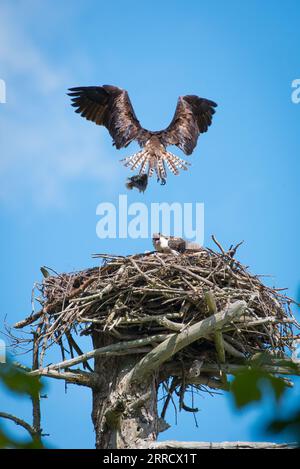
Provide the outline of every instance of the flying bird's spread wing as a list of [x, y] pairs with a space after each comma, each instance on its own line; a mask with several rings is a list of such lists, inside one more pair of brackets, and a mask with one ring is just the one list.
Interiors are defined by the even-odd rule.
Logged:
[[[196, 146], [199, 134], [207, 131], [212, 122], [212, 117], [215, 112], [216, 102], [193, 95], [187, 95], [179, 98], [173, 119], [170, 124], [165, 130], [157, 131], [150, 131], [143, 128], [137, 118], [127, 92], [115, 86], [104, 85], [100, 86], [78, 87], [69, 89], [73, 108], [83, 117], [107, 128], [117, 149], [128, 146], [135, 139], [141, 148], [141, 150], [122, 160], [126, 166], [130, 167], [133, 171], [139, 168], [139, 176], [145, 174], [149, 177], [156, 173], [158, 181], [165, 185], [167, 175], [166, 166], [175, 175], [179, 174], [180, 169], [187, 170], [188, 163], [165, 149], [170, 145], [176, 145], [187, 155], [191, 154]], [[147, 185], [147, 180], [140, 180], [138, 176], [126, 181], [129, 189], [135, 187], [143, 192]]]
[[216, 103], [210, 100], [191, 95], [187, 95], [179, 98], [173, 119], [169, 126], [163, 132], [162, 141], [165, 146], [170, 145], [177, 145], [185, 154], [190, 155], [193, 151], [196, 145], [199, 134], [207, 131], [212, 122], [212, 117], [215, 112]]
[[144, 142], [145, 132], [142, 128], [136, 116], [127, 92], [117, 87], [109, 85], [105, 85], [101, 87], [99, 86], [82, 87], [70, 88], [68, 94], [72, 99], [72, 106], [76, 108], [76, 112], [87, 119], [94, 122], [98, 125], [102, 125], [107, 128], [115, 144], [117, 149], [128, 146], [131, 141], [137, 139], [138, 143]]

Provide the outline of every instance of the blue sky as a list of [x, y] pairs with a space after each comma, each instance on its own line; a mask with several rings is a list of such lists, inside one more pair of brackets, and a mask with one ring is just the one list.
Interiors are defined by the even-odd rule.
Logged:
[[[128, 193], [128, 202], [203, 202], [205, 206], [205, 244], [211, 247], [210, 236], [213, 232], [225, 246], [244, 239], [245, 243], [240, 250], [240, 260], [250, 266], [254, 273], [274, 275], [267, 283], [289, 288], [289, 295], [296, 296], [300, 277], [298, 266], [300, 261], [298, 202], [299, 198], [300, 106], [291, 102], [292, 80], [300, 78], [299, 41], [300, 4], [297, 0], [277, 1], [237, 1], [170, 0], [145, 2], [132, 0], [108, 2], [92, 0], [0, 0], [0, 78], [6, 81], [8, 103], [0, 105], [0, 135], [1, 277], [0, 319], [13, 323], [29, 313], [31, 289], [34, 282], [40, 279], [40, 265], [48, 265], [59, 271], [77, 270], [95, 264], [91, 257], [92, 252], [133, 253], [151, 249], [150, 239], [100, 240], [96, 235], [96, 207], [101, 201], [117, 203], [119, 194], [126, 193], [124, 181], [128, 171], [117, 161], [130, 153], [131, 148], [116, 152], [107, 131], [81, 119], [74, 113], [65, 94], [68, 87], [81, 85], [114, 84], [128, 90], [136, 112], [143, 126], [155, 130], [168, 126], [179, 95], [194, 94], [213, 99], [219, 104], [213, 125], [199, 143], [190, 160], [192, 167], [178, 177], [170, 176], [164, 188], [153, 181], [145, 194]], [[254, 409], [242, 414], [237, 414], [227, 396], [199, 398], [199, 428], [195, 428], [191, 416], [179, 415], [179, 424], [161, 436], [165, 439], [208, 440], [252, 440], [262, 438], [256, 423], [259, 412]], [[43, 425], [52, 445], [58, 447], [93, 447], [93, 432], [90, 419], [91, 401], [89, 391], [69, 386], [66, 395], [62, 383], [48, 382], [49, 399], [43, 402]], [[30, 415], [29, 402], [16, 402], [1, 394], [1, 406], [25, 417]], [[299, 385], [289, 399], [299, 396]], [[266, 402], [263, 413], [270, 411]]]

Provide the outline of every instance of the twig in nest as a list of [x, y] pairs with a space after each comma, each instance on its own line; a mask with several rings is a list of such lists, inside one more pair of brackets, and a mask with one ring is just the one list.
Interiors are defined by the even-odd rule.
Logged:
[[212, 237], [212, 239], [214, 242], [218, 247], [224, 256], [226, 255], [226, 253], [221, 244], [219, 243], [214, 235], [210, 236]]

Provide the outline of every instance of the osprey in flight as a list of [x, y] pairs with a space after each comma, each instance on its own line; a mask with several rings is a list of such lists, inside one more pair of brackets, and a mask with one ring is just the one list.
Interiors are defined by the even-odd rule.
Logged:
[[68, 94], [72, 99], [72, 105], [81, 116], [107, 128], [117, 149], [128, 146], [134, 140], [138, 142], [142, 150], [124, 159], [124, 165], [134, 170], [140, 167], [139, 175], [146, 174], [149, 178], [155, 172], [161, 184], [165, 184], [167, 175], [166, 170], [166, 165], [173, 174], [177, 175], [180, 169], [186, 170], [188, 163], [165, 149], [170, 145], [177, 145], [187, 156], [192, 153], [196, 145], [199, 134], [207, 131], [212, 122], [212, 117], [215, 112], [216, 103], [210, 100], [191, 95], [179, 97], [174, 116], [170, 124], [166, 129], [159, 131], [150, 131], [143, 128], [137, 118], [126, 90], [110, 85], [103, 86], [95, 86], [70, 88]]

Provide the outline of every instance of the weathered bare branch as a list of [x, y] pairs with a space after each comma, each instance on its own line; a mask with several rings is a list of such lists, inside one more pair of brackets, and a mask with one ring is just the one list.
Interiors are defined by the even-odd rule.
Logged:
[[40, 376], [63, 380], [71, 384], [74, 384], [94, 388], [98, 387], [99, 383], [99, 376], [95, 373], [89, 372], [85, 372], [81, 370], [63, 371], [59, 371], [45, 368], [43, 369], [34, 371], [29, 374], [34, 374]]
[[232, 442], [196, 442], [192, 441], [188, 442], [174, 441], [164, 441], [160, 442], [155, 442], [150, 444], [148, 449], [293, 449], [299, 446], [295, 443], [282, 443], [260, 442], [242, 442], [238, 441]]
[[[145, 353], [149, 350], [139, 347], [163, 341], [168, 335], [163, 334], [136, 340], [119, 342], [105, 347], [93, 350], [85, 353], [72, 359], [66, 360], [59, 363], [50, 365], [44, 369], [45, 371], [63, 369], [70, 368], [70, 367], [89, 360], [97, 356], [113, 356], [124, 355], [140, 353]], [[38, 375], [42, 372], [40, 370], [30, 372], [31, 375]]]
[[33, 323], [42, 316], [43, 312], [43, 310], [40, 311], [31, 315], [23, 320], [16, 323], [13, 327], [17, 329], [20, 329], [25, 327]]
[[[231, 363], [221, 364], [207, 363], [203, 363], [201, 367], [201, 374], [208, 374], [219, 377], [220, 373], [220, 370], [230, 375], [234, 375], [240, 371], [244, 370], [246, 366], [247, 367], [251, 367], [251, 362], [247, 361], [242, 362], [244, 363], [235, 364]], [[259, 368], [272, 374], [296, 376], [300, 376], [300, 364], [294, 363], [293, 367], [289, 366], [289, 362], [287, 362], [285, 366], [284, 361], [281, 360], [275, 361], [271, 364], [261, 364]], [[170, 362], [165, 364], [162, 378], [171, 374], [174, 376], [182, 376], [182, 366], [175, 362]], [[187, 374], [186, 378], [188, 382], [189, 377], [193, 378], [194, 377], [189, 375], [189, 370], [193, 363], [186, 363], [186, 370]]]
[[173, 334], [142, 358], [132, 371], [129, 379], [132, 381], [138, 381], [142, 380], [149, 374], [155, 370], [163, 363], [169, 359], [180, 350], [202, 337], [206, 337], [215, 331], [216, 328], [228, 323], [239, 316], [243, 313], [247, 305], [245, 301], [237, 301], [228, 308], [221, 312], [213, 315], [195, 324], [178, 334]]
[[23, 420], [11, 414], [4, 412], [0, 412], [0, 418], [2, 418], [13, 421], [16, 425], [23, 427], [32, 437], [35, 437], [37, 434], [37, 432], [34, 427], [29, 424]]

